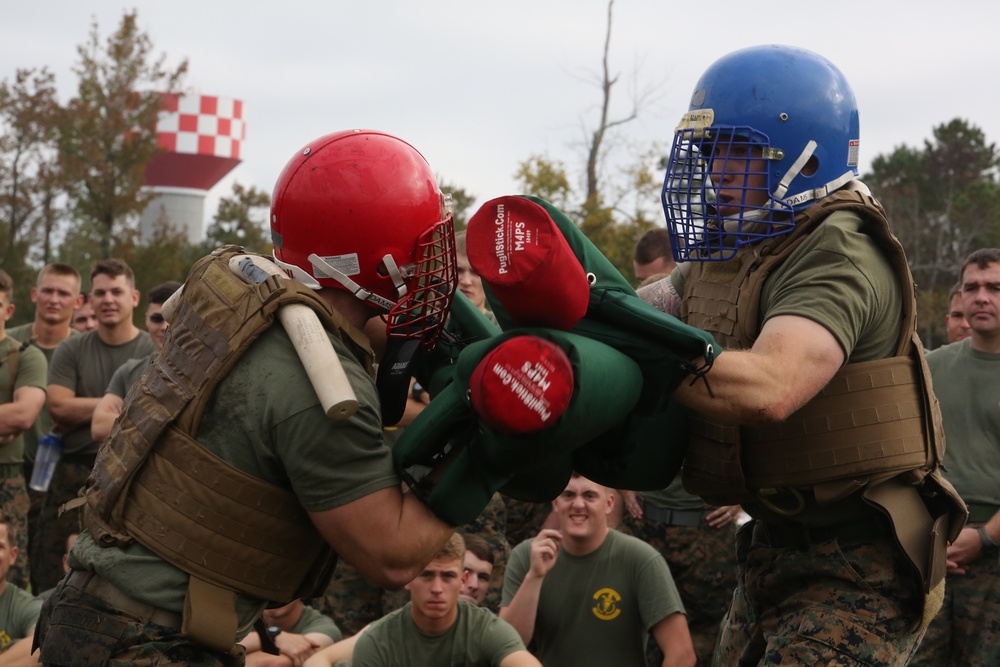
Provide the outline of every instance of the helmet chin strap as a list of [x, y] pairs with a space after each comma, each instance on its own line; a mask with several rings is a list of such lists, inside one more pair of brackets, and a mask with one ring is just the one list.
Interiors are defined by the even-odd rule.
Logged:
[[[391, 255], [387, 254], [383, 257], [383, 262], [389, 275], [393, 282], [397, 292], [397, 301], [391, 301], [362, 287], [348, 276], [325, 261], [325, 260], [314, 253], [306, 257], [312, 264], [320, 267], [327, 276], [341, 284], [357, 298], [363, 301], [373, 303], [386, 310], [391, 310], [396, 304], [401, 299], [406, 295], [407, 289], [401, 273]], [[312, 282], [317, 286], [312, 289], [319, 289], [319, 283], [313, 278]]]
[[846, 172], [837, 178], [815, 189], [807, 190], [787, 199], [784, 198], [792, 181], [799, 175], [817, 148], [816, 140], [809, 140], [802, 152], [789, 168], [779, 183], [773, 194], [774, 199], [783, 203], [789, 208], [805, 202], [822, 198], [839, 189], [855, 178], [854, 172], [850, 171]]

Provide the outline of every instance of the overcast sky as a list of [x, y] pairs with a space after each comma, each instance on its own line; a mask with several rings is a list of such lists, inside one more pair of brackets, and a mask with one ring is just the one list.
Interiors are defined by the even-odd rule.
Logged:
[[[125, 3], [114, 0], [32, 0], [7, 4], [0, 26], [0, 79], [11, 79], [17, 68], [48, 66], [55, 74], [63, 102], [75, 93], [76, 46], [86, 41], [93, 19], [104, 37], [116, 28], [125, 9], [137, 8], [140, 24], [171, 66], [189, 59], [188, 89], [244, 100], [247, 131], [244, 160], [231, 177], [270, 192], [283, 164], [306, 142], [332, 131], [364, 126], [396, 134], [416, 146], [443, 180], [459, 185], [482, 201], [515, 191], [513, 172], [532, 153], [580, 166], [583, 130], [594, 126], [600, 94], [594, 82], [600, 68], [607, 13], [606, 0], [449, 0], [283, 1], [183, 0]], [[626, 131], [627, 139], [639, 145], [668, 140], [701, 72], [724, 53], [755, 44], [778, 43], [810, 48], [833, 60], [853, 85], [861, 111], [861, 168], [867, 170], [873, 157], [903, 144], [920, 147], [935, 126], [960, 116], [985, 130], [988, 141], [1000, 141], [1000, 4], [872, 0], [831, 3], [722, 0], [701, 3], [676, 0], [616, 0], [610, 66], [623, 75], [612, 116], [627, 113], [630, 80], [657, 91], [656, 99]]]

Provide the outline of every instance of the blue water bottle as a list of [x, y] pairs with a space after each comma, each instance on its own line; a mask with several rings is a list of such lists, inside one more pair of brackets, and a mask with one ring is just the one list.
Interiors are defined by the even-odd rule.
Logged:
[[62, 454], [63, 444], [59, 435], [51, 432], [39, 439], [32, 476], [29, 485], [31, 489], [41, 492], [46, 492], [49, 487], [55, 468]]

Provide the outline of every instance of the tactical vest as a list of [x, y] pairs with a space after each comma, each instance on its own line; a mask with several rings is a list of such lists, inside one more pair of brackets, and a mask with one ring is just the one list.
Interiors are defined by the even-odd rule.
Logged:
[[360, 343], [351, 339], [353, 329], [319, 296], [295, 281], [272, 278], [252, 286], [230, 272], [228, 260], [243, 250], [228, 245], [193, 266], [171, 318], [170, 341], [128, 393], [122, 413], [100, 450], [85, 489], [84, 524], [101, 546], [117, 546], [137, 542], [191, 576], [183, 616], [183, 633], [200, 643], [224, 652], [232, 650], [236, 633], [235, 593], [277, 603], [323, 594], [337, 557], [315, 528], [292, 492], [244, 473], [196, 443], [197, 429], [213, 390], [252, 343], [273, 324], [279, 307], [299, 302], [312, 308], [329, 331], [334, 332], [372, 373], [371, 360]]
[[891, 534], [922, 581], [925, 593], [938, 592], [946, 573], [946, 544], [956, 539], [969, 515], [966, 506], [939, 470], [945, 443], [938, 401], [931, 390], [931, 377], [916, 330], [915, 289], [902, 247], [891, 232], [883, 209], [861, 184], [838, 191], [796, 215], [792, 233], [761, 242], [727, 262], [693, 263], [680, 310], [685, 323], [710, 331], [723, 346], [749, 350], [759, 331], [759, 301], [765, 279], [803, 242], [810, 231], [836, 211], [850, 211], [863, 218], [863, 230], [880, 246], [898, 277], [902, 294], [902, 323], [893, 357], [844, 365], [816, 397], [779, 424], [728, 426], [692, 414], [691, 434], [682, 476], [685, 489], [715, 504], [760, 503], [793, 521], [804, 505], [778, 505], [777, 497], [803, 500], [802, 490], [808, 489], [822, 506], [860, 491], [866, 504], [890, 521]]
[[915, 334], [915, 289], [901, 245], [892, 234], [882, 207], [868, 192], [856, 191], [839, 191], [796, 215], [792, 233], [763, 241], [726, 262], [694, 263], [685, 286], [681, 312], [684, 322], [711, 332], [724, 347], [750, 349], [759, 331], [759, 303], [764, 282], [825, 218], [837, 211], [849, 211], [863, 218], [863, 230], [878, 243], [898, 276], [903, 298], [902, 324], [893, 357], [845, 365], [816, 397], [781, 423], [740, 427], [718, 424], [694, 415], [683, 479], [685, 488], [717, 504], [737, 504], [766, 499], [780, 487], [815, 486], [817, 495], [831, 501], [858, 490], [867, 479], [906, 473], [914, 484], [940, 465], [944, 443], [937, 400], [929, 390], [930, 380], [921, 345]]

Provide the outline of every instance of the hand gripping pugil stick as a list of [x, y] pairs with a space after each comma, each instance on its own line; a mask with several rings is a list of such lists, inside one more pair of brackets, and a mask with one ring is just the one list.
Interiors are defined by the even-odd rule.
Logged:
[[[348, 419], [358, 409], [358, 401], [339, 359], [319, 319], [311, 308], [302, 304], [290, 304], [279, 308], [278, 318], [289, 337], [305, 369], [327, 417], [336, 420]], [[236, 255], [229, 260], [229, 267], [232, 272], [248, 282], [259, 283], [274, 275], [282, 279], [289, 279], [276, 265], [261, 256], [249, 255]]]

